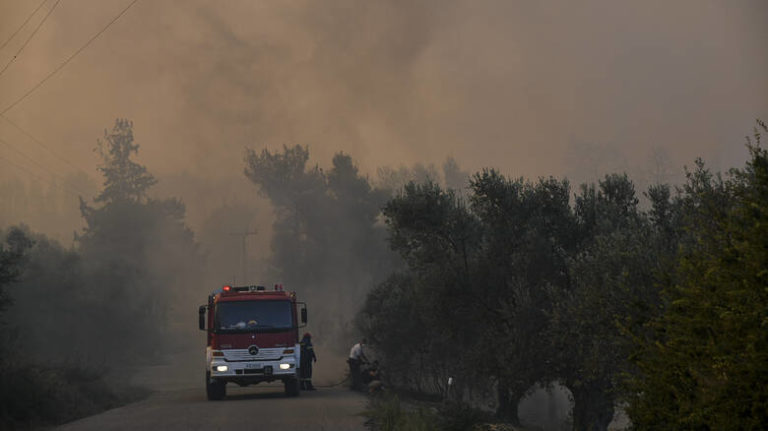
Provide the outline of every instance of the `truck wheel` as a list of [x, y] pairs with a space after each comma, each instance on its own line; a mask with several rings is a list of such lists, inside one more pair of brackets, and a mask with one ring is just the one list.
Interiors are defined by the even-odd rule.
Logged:
[[226, 382], [222, 382], [217, 380], [211, 382], [210, 373], [206, 373], [206, 392], [208, 400], [222, 400], [226, 395]]
[[291, 378], [284, 380], [284, 384], [285, 392], [286, 396], [291, 397], [297, 397], [300, 393], [299, 380], [295, 378]]

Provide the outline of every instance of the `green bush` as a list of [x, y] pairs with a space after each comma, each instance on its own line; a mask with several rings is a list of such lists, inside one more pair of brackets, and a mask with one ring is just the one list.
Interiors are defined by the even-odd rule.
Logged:
[[768, 126], [759, 121], [753, 145], [748, 146], [751, 157], [743, 169], [733, 170], [725, 180], [713, 175], [700, 162], [684, 187], [687, 209], [686, 228], [691, 239], [680, 248], [672, 280], [664, 286], [665, 306], [661, 314], [647, 325], [648, 333], [638, 340], [639, 347], [634, 359], [639, 372], [629, 378], [627, 411], [635, 430], [764, 430], [768, 420], [768, 286], [768, 151], [760, 146], [761, 134], [768, 133]]

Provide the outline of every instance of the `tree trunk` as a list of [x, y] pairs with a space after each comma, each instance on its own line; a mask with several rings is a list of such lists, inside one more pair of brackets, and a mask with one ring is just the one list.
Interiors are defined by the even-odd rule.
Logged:
[[514, 425], [519, 425], [518, 409], [518, 405], [522, 397], [523, 393], [517, 393], [511, 389], [509, 385], [502, 380], [497, 384], [497, 397], [498, 405], [496, 413], [497, 417], [502, 420], [510, 423]]
[[584, 386], [577, 389], [570, 389], [574, 400], [573, 415], [573, 431], [606, 431], [613, 418], [614, 412], [614, 402], [613, 398], [605, 389], [595, 385]]

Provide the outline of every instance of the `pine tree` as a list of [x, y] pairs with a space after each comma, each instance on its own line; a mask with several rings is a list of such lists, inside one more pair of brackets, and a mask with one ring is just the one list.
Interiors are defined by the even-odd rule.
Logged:
[[148, 191], [157, 182], [144, 166], [134, 161], [133, 157], [138, 154], [139, 145], [134, 142], [133, 125], [129, 120], [117, 119], [111, 132], [104, 131], [104, 139], [98, 141], [97, 151], [102, 158], [102, 165], [98, 168], [104, 177], [103, 190], [95, 197], [93, 207], [81, 199], [81, 212], [86, 224], [81, 235], [77, 236], [90, 286], [93, 305], [87, 312], [98, 314], [94, 320], [108, 322], [104, 330], [112, 335], [102, 340], [105, 357], [128, 362], [147, 358], [160, 352], [156, 347], [164, 333], [168, 313], [174, 298], [184, 300], [188, 295], [179, 295], [179, 290], [188, 288], [184, 280], [191, 282], [199, 272], [202, 264], [192, 233], [186, 226], [184, 205], [177, 199], [156, 200], [148, 197]]

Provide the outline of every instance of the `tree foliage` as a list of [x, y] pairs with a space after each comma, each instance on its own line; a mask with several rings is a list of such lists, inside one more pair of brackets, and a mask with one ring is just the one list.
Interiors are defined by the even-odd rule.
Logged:
[[[575, 197], [576, 228], [579, 238], [578, 245], [569, 256], [567, 265], [571, 283], [553, 299], [555, 303], [549, 324], [548, 338], [556, 345], [552, 370], [554, 379], [560, 381], [570, 390], [574, 403], [572, 416], [575, 429], [606, 429], [612, 420], [622, 374], [628, 370], [627, 356], [631, 345], [625, 330], [647, 320], [650, 312], [658, 302], [654, 278], [662, 257], [658, 246], [664, 243], [663, 231], [655, 229], [648, 214], [640, 211], [633, 184], [626, 175], [607, 175], [595, 186], [582, 186], [580, 194]], [[657, 205], [666, 205], [665, 195], [660, 193], [650, 212], [659, 211]]]
[[[474, 175], [472, 182], [471, 208], [481, 221], [483, 233], [478, 283], [482, 288], [485, 312], [479, 310], [484, 318], [485, 336], [481, 341], [497, 383], [499, 415], [517, 423], [517, 405], [532, 385], [543, 380], [551, 363], [545, 359], [551, 356], [550, 347], [544, 335], [553, 295], [566, 288], [570, 282], [565, 260], [574, 243], [574, 218], [569, 205], [569, 183], [552, 178], [542, 179], [535, 183], [527, 182], [522, 179], [510, 180], [491, 170]], [[489, 355], [491, 346], [501, 346], [495, 354]]]
[[762, 429], [768, 421], [768, 295], [768, 251], [768, 152], [760, 146], [760, 131], [766, 131], [765, 125], [759, 122], [754, 144], [748, 144], [750, 159], [744, 169], [733, 171], [726, 181], [711, 174], [699, 162], [695, 171], [689, 174], [684, 190], [685, 228], [688, 235], [676, 259], [675, 278], [664, 286], [665, 307], [663, 313], [649, 324], [650, 335], [642, 340], [635, 361], [641, 373], [631, 382], [629, 412], [636, 429]]
[[625, 175], [609, 174], [596, 184], [583, 184], [571, 202], [568, 181], [549, 178], [533, 182], [507, 178], [490, 169], [474, 174], [465, 200], [430, 181], [408, 184], [383, 207], [392, 247], [407, 265], [372, 291], [358, 321], [402, 385], [422, 391], [445, 394], [444, 379], [450, 375], [460, 382], [456, 389], [465, 400], [485, 401], [489, 393], [476, 390], [480, 386], [494, 386], [498, 417], [516, 422], [518, 401], [535, 385], [558, 381], [570, 390], [573, 402], [572, 423], [577, 430], [605, 430], [613, 418], [616, 404], [624, 402], [637, 429], [758, 429], [767, 421], [768, 353], [768, 272], [764, 267], [768, 257], [768, 153], [759, 145], [766, 126], [761, 122], [749, 147], [751, 159], [743, 170], [733, 170], [726, 179], [709, 171], [699, 159], [684, 185], [674, 191], [669, 185], [657, 184], [647, 189], [648, 209], [642, 209], [632, 181]]
[[23, 265], [27, 250], [33, 245], [30, 239], [21, 228], [12, 228], [3, 234], [3, 241], [0, 245], [0, 313], [8, 306], [11, 301], [6, 290], [8, 285], [17, 280], [23, 270]]
[[0, 233], [2, 237], [0, 244], [0, 372], [5, 369], [9, 356], [16, 346], [8, 320], [7, 309], [12, 303], [12, 296], [8, 291], [22, 274], [25, 268], [29, 248], [33, 245], [32, 241], [23, 229], [14, 227]]
[[104, 140], [99, 140], [97, 150], [103, 161], [103, 165], [98, 168], [104, 177], [104, 186], [102, 191], [95, 197], [94, 201], [107, 204], [127, 201], [140, 202], [146, 200], [146, 194], [149, 188], [157, 182], [155, 178], [147, 172], [147, 168], [132, 160], [132, 155], [138, 153], [139, 145], [134, 143], [133, 130], [133, 123], [125, 119], [118, 119], [110, 132], [104, 131]]
[[157, 181], [144, 167], [133, 160], [139, 149], [133, 138], [133, 124], [127, 120], [117, 119], [113, 128], [98, 143], [97, 149], [102, 158], [102, 165], [98, 168], [104, 176], [103, 190], [95, 197], [93, 207], [81, 199], [81, 212], [86, 225], [81, 234], [77, 236], [90, 305], [89, 309], [95, 322], [109, 322], [109, 326], [99, 326], [114, 335], [100, 337], [100, 356], [118, 362], [130, 362], [149, 358], [160, 352], [154, 347], [162, 337], [171, 303], [192, 307], [187, 295], [180, 294], [196, 280], [203, 263], [192, 234], [185, 224], [185, 207], [178, 199], [157, 200], [149, 197], [148, 191]]
[[[494, 385], [498, 417], [517, 423], [517, 404], [534, 385], [560, 381], [571, 391], [574, 401], [574, 429], [606, 429], [612, 419], [621, 376], [630, 369], [627, 360], [630, 344], [625, 332], [648, 320], [658, 301], [654, 278], [670, 247], [666, 244], [677, 227], [667, 220], [676, 205], [661, 186], [649, 191], [654, 195], [652, 210], [658, 220], [639, 210], [632, 182], [624, 175], [608, 175], [597, 185], [583, 185], [571, 206], [569, 182], [546, 177], [534, 182], [507, 178], [492, 169], [474, 174], [467, 197], [469, 207], [450, 190], [444, 190], [432, 182], [409, 184], [383, 208], [390, 232], [390, 245], [407, 263], [407, 270], [392, 277], [372, 292], [361, 314], [361, 325], [398, 376], [408, 376], [403, 382], [420, 390], [445, 391], [441, 384], [424, 384], [445, 381], [448, 375], [458, 376], [466, 396], [479, 386]], [[404, 342], [406, 333], [417, 337]]]
[[87, 358], [94, 352], [93, 345], [99, 343], [97, 328], [105, 323], [92, 320], [93, 313], [88, 312], [93, 304], [83, 293], [82, 265], [77, 251], [65, 249], [43, 235], [30, 232], [26, 226], [10, 227], [3, 233], [4, 241], [0, 247], [0, 272], [2, 276], [2, 287], [10, 287], [4, 309], [0, 313], [0, 429], [22, 429], [59, 424], [115, 407], [125, 402], [104, 380], [103, 368], [93, 368]]
[[104, 380], [105, 373], [111, 372], [112, 383], [129, 381], [131, 366], [157, 359], [164, 351], [168, 310], [175, 303], [190, 309], [189, 295], [181, 295], [197, 279], [202, 263], [189, 229], [184, 224], [184, 206], [176, 199], [158, 200], [149, 197], [148, 190], [156, 181], [143, 167], [132, 159], [140, 147], [133, 142], [132, 123], [119, 119], [96, 148], [104, 162], [99, 168], [105, 179], [103, 190], [95, 197], [93, 206], [80, 199], [81, 211], [86, 227], [77, 237], [76, 247], [67, 248], [41, 234], [34, 233], [24, 226], [7, 230], [0, 248], [0, 320], [9, 322], [0, 326], [0, 428], [25, 428], [34, 425], [57, 424], [114, 407], [124, 401]]
[[[491, 169], [473, 176], [468, 205], [451, 189], [445, 190], [433, 182], [407, 184], [384, 208], [390, 234], [390, 245], [407, 263], [407, 272], [393, 277], [372, 292], [360, 316], [364, 330], [382, 351], [385, 359], [398, 376], [406, 376], [413, 387], [444, 393], [447, 376], [456, 376], [460, 390], [471, 392], [493, 385], [497, 387], [498, 413], [510, 421], [517, 421], [517, 404], [531, 386], [544, 378], [550, 365], [543, 358], [550, 354], [545, 333], [551, 294], [569, 284], [566, 264], [567, 250], [572, 247], [574, 220], [568, 204], [569, 183], [549, 178], [532, 184], [521, 179], [509, 180]], [[419, 334], [410, 351], [396, 350], [397, 343], [391, 333]], [[388, 319], [408, 314], [408, 319]]]
[[[363, 310], [363, 321], [367, 322], [366, 333], [374, 341], [388, 336], [387, 325], [394, 322], [383, 320], [378, 314], [380, 309], [387, 313], [399, 314], [398, 308], [408, 311], [410, 319], [395, 321], [399, 331], [422, 335], [413, 340], [415, 350], [399, 355], [400, 360], [392, 361], [385, 357], [388, 366], [419, 390], [445, 393], [448, 375], [473, 375], [473, 365], [481, 352], [471, 350], [472, 340], [480, 336], [481, 328], [472, 320], [477, 314], [474, 309], [477, 291], [472, 282], [478, 256], [476, 251], [480, 235], [478, 222], [452, 190], [445, 190], [435, 183], [430, 181], [423, 184], [410, 183], [384, 207], [383, 212], [389, 226], [391, 247], [403, 258], [409, 270], [407, 274], [392, 278], [374, 290]], [[408, 280], [402, 288], [392, 288], [392, 284], [401, 280]], [[374, 300], [385, 296], [388, 301], [379, 303]], [[385, 343], [380, 348], [395, 347]], [[472, 381], [466, 380], [462, 384], [467, 385]]]
[[318, 337], [321, 341], [345, 333], [347, 337], [338, 338], [338, 349], [348, 348], [345, 338], [350, 338], [352, 329], [347, 324], [361, 305], [370, 286], [383, 280], [394, 266], [394, 259], [385, 246], [383, 229], [378, 222], [381, 207], [387, 198], [387, 193], [371, 186], [367, 177], [362, 176], [349, 155], [341, 153], [334, 155], [330, 170], [324, 171], [317, 166], [308, 166], [310, 152], [305, 146], [284, 147], [281, 152], [249, 150], [246, 154], [245, 174], [272, 203], [276, 215], [273, 227], [271, 267], [276, 281], [298, 291], [314, 305], [313, 310], [320, 319]]

